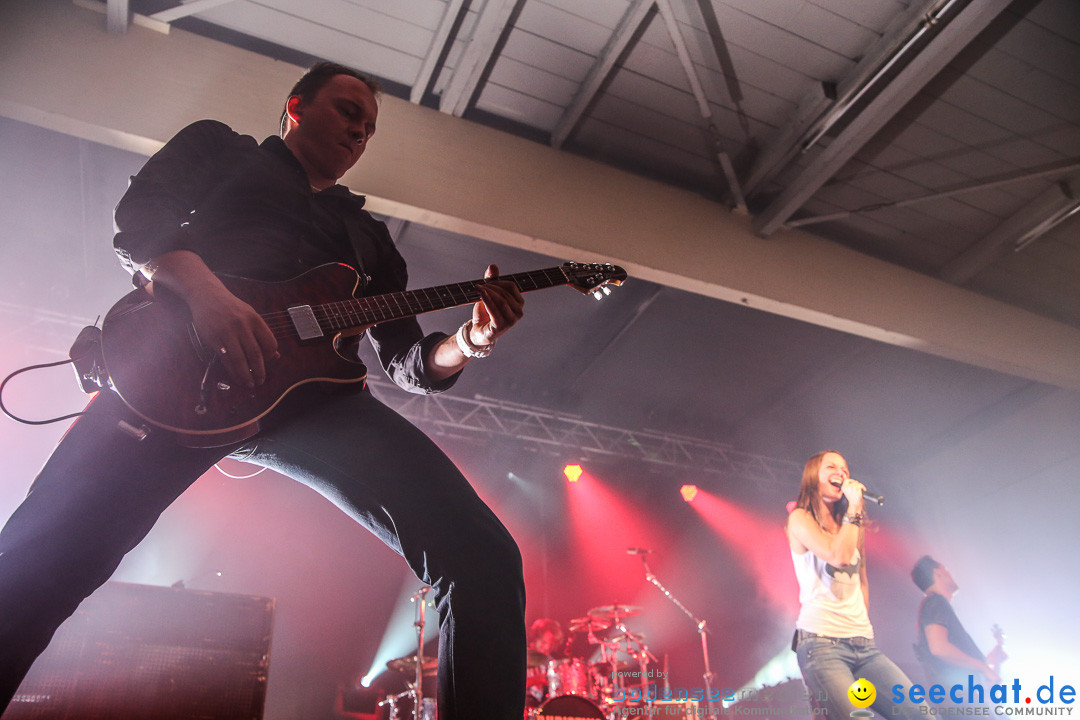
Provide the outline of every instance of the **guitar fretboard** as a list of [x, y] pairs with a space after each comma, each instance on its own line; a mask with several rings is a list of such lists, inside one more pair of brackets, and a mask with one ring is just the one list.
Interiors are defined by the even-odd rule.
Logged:
[[495, 279], [513, 281], [522, 292], [537, 290], [571, 283], [561, 266], [486, 279], [477, 280], [340, 301], [313, 306], [312, 309], [324, 333], [339, 332], [358, 327], [363, 327], [443, 309], [474, 303], [480, 300], [480, 293], [475, 286]]

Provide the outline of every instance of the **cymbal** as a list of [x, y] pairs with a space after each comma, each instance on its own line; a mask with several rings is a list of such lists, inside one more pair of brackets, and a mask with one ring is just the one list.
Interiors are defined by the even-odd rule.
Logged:
[[529, 648], [527, 655], [527, 667], [538, 667], [546, 665], [548, 658], [546, 654]]
[[589, 617], [586, 617], [574, 619], [570, 621], [569, 628], [572, 632], [586, 632], [590, 631], [594, 632], [604, 630], [611, 626], [611, 622], [607, 620]]
[[[388, 669], [400, 672], [409, 675], [415, 675], [417, 659], [415, 654], [387, 661], [387, 665]], [[438, 663], [437, 658], [429, 658], [425, 657], [423, 661], [422, 672], [423, 676], [436, 676]]]
[[589, 610], [588, 615], [595, 618], [603, 618], [618, 619], [637, 615], [642, 612], [642, 608], [638, 606], [634, 606], [615, 604], [614, 605], [600, 606]]

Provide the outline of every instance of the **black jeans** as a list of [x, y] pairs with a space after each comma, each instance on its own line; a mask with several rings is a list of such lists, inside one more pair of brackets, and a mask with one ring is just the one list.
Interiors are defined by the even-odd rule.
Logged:
[[75, 611], [81, 601], [109, 578], [125, 554], [143, 539], [160, 515], [188, 486], [226, 454], [274, 469], [317, 490], [404, 557], [420, 580], [432, 586], [440, 617], [439, 714], [445, 720], [464, 719], [519, 720], [523, 715], [525, 671], [524, 587], [520, 554], [512, 537], [443, 452], [428, 437], [368, 393], [330, 394], [315, 388], [296, 391], [264, 420], [262, 433], [238, 446], [210, 449], [182, 448], [167, 432], [155, 431], [141, 442], [117, 430], [118, 421], [142, 424], [111, 391], [101, 393], [63, 438], [0, 535], [0, 710], [5, 707], [36, 657], [44, 650], [57, 627]]

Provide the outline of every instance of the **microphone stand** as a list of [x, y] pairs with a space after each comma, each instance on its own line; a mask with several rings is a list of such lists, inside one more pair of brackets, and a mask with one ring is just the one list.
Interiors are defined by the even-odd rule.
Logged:
[[646, 580], [654, 585], [688, 617], [696, 624], [701, 640], [705, 671], [703, 675], [706, 693], [705, 698], [707, 715], [712, 716], [713, 712], [712, 683], [715, 677], [711, 670], [709, 657], [707, 635], [712, 633], [707, 627], [706, 620], [698, 618], [679, 600], [668, 590], [652, 572], [648, 564], [645, 554], [640, 554], [645, 571]]

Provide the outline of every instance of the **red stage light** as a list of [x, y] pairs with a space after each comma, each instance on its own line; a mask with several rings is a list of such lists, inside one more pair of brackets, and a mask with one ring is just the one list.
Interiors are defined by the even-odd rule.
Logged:
[[692, 502], [698, 492], [697, 485], [687, 484], [680, 487], [680, 493], [682, 497], [687, 503]]
[[569, 464], [563, 467], [563, 473], [570, 483], [574, 483], [578, 481], [584, 471], [579, 464]]

